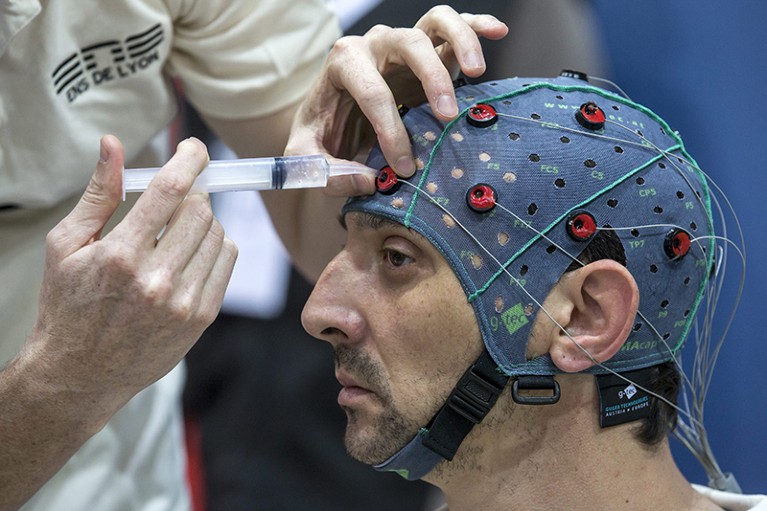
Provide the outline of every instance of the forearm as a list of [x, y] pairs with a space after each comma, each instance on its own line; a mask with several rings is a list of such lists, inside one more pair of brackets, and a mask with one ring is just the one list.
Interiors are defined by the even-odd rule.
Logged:
[[58, 378], [59, 370], [43, 355], [26, 349], [0, 373], [0, 446], [0, 496], [0, 511], [16, 509], [33, 496], [36, 491], [61, 468], [74, 453], [92, 436], [99, 431], [118, 407], [114, 402], [108, 403], [102, 389], [88, 393], [62, 383], [64, 378]]

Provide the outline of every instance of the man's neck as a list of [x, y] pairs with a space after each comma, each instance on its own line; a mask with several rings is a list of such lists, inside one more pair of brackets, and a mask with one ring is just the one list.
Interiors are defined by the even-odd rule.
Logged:
[[718, 508], [694, 492], [675, 465], [666, 441], [651, 449], [634, 440], [630, 424], [601, 430], [596, 421], [593, 387], [577, 379], [564, 385], [570, 376], [563, 378], [563, 397], [559, 404], [539, 407], [511, 405], [509, 393], [504, 393], [493, 411], [482, 424], [474, 428], [452, 462], [440, 464], [426, 479], [442, 489], [451, 511], [474, 511], [478, 509], [549, 509], [698, 510]]

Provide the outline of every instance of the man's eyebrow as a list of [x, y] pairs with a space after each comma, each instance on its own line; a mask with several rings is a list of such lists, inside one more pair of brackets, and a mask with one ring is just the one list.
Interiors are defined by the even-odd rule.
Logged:
[[[353, 220], [354, 224], [363, 229], [378, 230], [384, 228], [396, 228], [409, 230], [406, 227], [399, 223], [381, 216], [365, 212], [357, 212]], [[346, 215], [339, 215], [338, 220], [341, 226], [344, 230], [348, 230], [347, 227]]]

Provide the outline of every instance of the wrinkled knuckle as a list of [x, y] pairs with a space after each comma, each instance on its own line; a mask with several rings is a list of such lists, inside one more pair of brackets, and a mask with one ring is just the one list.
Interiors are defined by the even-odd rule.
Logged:
[[387, 33], [393, 30], [397, 30], [389, 26], [384, 24], [377, 24], [372, 27], [366, 32], [366, 36], [373, 37], [378, 37]]
[[223, 225], [211, 214], [211, 224], [209, 230], [209, 235], [213, 237], [213, 238], [219, 246], [222, 245], [225, 238], [225, 231]]
[[188, 184], [185, 178], [178, 173], [172, 172], [160, 174], [157, 178], [158, 186], [162, 191], [164, 193], [171, 197], [177, 198], [178, 197], [182, 197], [186, 195], [188, 190]]
[[342, 59], [347, 55], [354, 52], [361, 39], [360, 36], [345, 36], [336, 40], [331, 48], [330, 54], [329, 58]]
[[169, 277], [163, 272], [151, 272], [146, 278], [141, 281], [140, 285], [141, 289], [141, 293], [146, 303], [151, 307], [163, 307], [168, 303], [174, 291], [174, 287]]
[[174, 322], [185, 324], [191, 323], [195, 323], [197, 319], [197, 303], [193, 296], [185, 294], [183, 296], [173, 302], [169, 309], [168, 313]]
[[222, 250], [225, 254], [228, 254], [230, 258], [234, 260], [238, 257], [239, 250], [235, 242], [230, 239], [225, 237], [223, 241]]
[[371, 106], [379, 106], [384, 102], [386, 98], [390, 97], [391, 93], [387, 85], [383, 82], [369, 80], [360, 86], [358, 96], [355, 98], [358, 104], [367, 104]]
[[46, 235], [45, 240], [46, 252], [57, 258], [61, 253], [60, 246], [64, 239], [63, 226], [62, 228], [60, 225], [55, 227], [50, 231]]
[[455, 14], [456, 12], [452, 7], [442, 4], [444, 5], [438, 5], [433, 7], [427, 11], [426, 15], [437, 19], [451, 14]]
[[216, 307], [204, 307], [197, 313], [197, 318], [201, 328], [206, 328], [215, 321], [217, 317], [219, 312]]
[[400, 132], [395, 125], [387, 125], [385, 126], [378, 126], [376, 129], [376, 134], [378, 138], [382, 144], [391, 144], [395, 142]]
[[396, 29], [395, 34], [401, 44], [406, 47], [415, 46], [419, 46], [427, 42], [431, 46], [427, 35], [422, 30], [418, 29], [403, 28], [401, 29]]
[[210, 227], [214, 221], [214, 215], [210, 201], [206, 198], [198, 195], [194, 195], [186, 199], [189, 203], [190, 211], [194, 216], [197, 222], [198, 222], [202, 225]]
[[105, 244], [99, 252], [99, 265], [110, 274], [124, 278], [134, 278], [137, 274], [138, 270], [133, 252], [130, 248], [121, 244]]

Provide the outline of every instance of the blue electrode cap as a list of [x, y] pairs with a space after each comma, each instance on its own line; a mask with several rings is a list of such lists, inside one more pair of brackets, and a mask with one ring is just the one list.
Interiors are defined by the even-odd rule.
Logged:
[[[434, 117], [427, 104], [410, 110], [402, 118], [410, 134], [418, 168], [414, 177], [400, 181], [392, 193], [392, 175], [383, 176], [388, 188], [370, 196], [350, 199], [343, 212], [365, 211], [397, 221], [427, 237], [448, 260], [472, 304], [488, 352], [507, 375], [550, 375], [560, 373], [547, 354], [527, 361], [526, 348], [530, 330], [549, 291], [601, 228], [612, 227], [625, 249], [627, 266], [639, 286], [640, 302], [635, 324], [625, 344], [613, 358], [588, 370], [594, 373], [621, 372], [648, 367], [670, 360], [686, 339], [712, 267], [714, 244], [707, 181], [675, 132], [651, 110], [578, 78], [565, 76], [551, 79], [515, 78], [459, 87], [456, 92], [462, 114], [446, 125]], [[379, 148], [375, 148], [366, 164], [382, 170], [388, 166]]]

